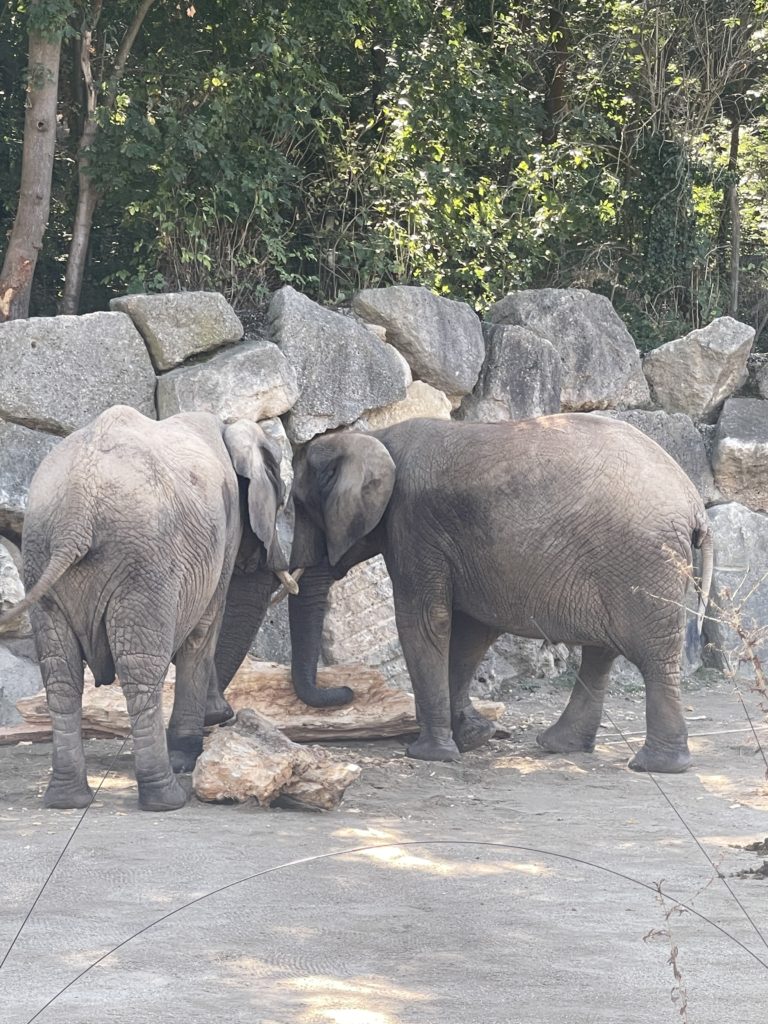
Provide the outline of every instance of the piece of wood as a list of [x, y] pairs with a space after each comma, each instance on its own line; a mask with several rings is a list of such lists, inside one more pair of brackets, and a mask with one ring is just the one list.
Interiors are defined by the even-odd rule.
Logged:
[[[23, 742], [37, 743], [42, 742], [50, 742], [52, 738], [52, 727], [49, 719], [47, 723], [36, 725], [26, 722], [13, 725], [0, 727], [0, 745], [12, 745]], [[83, 738], [98, 738], [105, 739], [114, 738], [115, 734], [92, 728], [83, 727]]]
[[[318, 685], [325, 687], [348, 685], [356, 692], [353, 703], [340, 708], [315, 709], [309, 707], [297, 698], [293, 690], [289, 667], [269, 662], [260, 662], [248, 657], [237, 672], [226, 692], [226, 698], [235, 711], [248, 708], [268, 717], [289, 738], [299, 741], [344, 740], [391, 737], [417, 731], [414, 700], [412, 694], [393, 688], [378, 670], [364, 665], [333, 666], [318, 670]], [[124, 697], [118, 683], [95, 688], [91, 674], [87, 671], [83, 703], [83, 727], [97, 730], [102, 734], [125, 736], [131, 731]], [[17, 701], [17, 708], [27, 722], [36, 727], [50, 723], [44, 691]], [[167, 725], [172, 706], [175, 674], [172, 666], [163, 687], [163, 713]], [[492, 720], [498, 719], [506, 708], [503, 703], [478, 700], [473, 703], [479, 712]]]

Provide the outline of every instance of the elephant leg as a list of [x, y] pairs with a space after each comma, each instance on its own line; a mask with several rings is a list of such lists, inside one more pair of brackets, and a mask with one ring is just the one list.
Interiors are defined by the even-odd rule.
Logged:
[[31, 612], [41, 672], [46, 691], [47, 701], [53, 729], [52, 775], [43, 798], [44, 806], [51, 808], [85, 808], [91, 801], [94, 793], [88, 785], [81, 727], [84, 669], [82, 652], [78, 641], [62, 613], [53, 601], [43, 599]]
[[176, 655], [176, 682], [174, 703], [167, 733], [170, 759], [174, 772], [191, 772], [203, 747], [203, 730], [212, 687], [211, 679], [215, 679], [214, 659], [221, 620], [221, 597], [216, 597], [203, 618], [183, 643]]
[[[127, 627], [122, 615], [108, 618], [107, 627], [116, 670], [126, 699], [132, 729], [135, 769], [139, 793], [139, 806], [144, 810], [161, 811], [178, 809], [186, 803], [187, 795], [171, 770], [162, 713], [162, 686], [171, 660], [174, 620], [157, 615], [149, 628]], [[153, 603], [154, 610], [165, 606]], [[169, 599], [167, 607], [171, 608], [173, 601]]]
[[610, 670], [617, 655], [614, 651], [599, 647], [583, 646], [580, 672], [566, 707], [558, 721], [537, 736], [537, 743], [548, 752], [566, 753], [580, 751], [593, 752], [601, 718]]
[[408, 746], [407, 752], [410, 757], [427, 760], [447, 761], [459, 759], [459, 750], [451, 735], [451, 707], [449, 681], [449, 657], [451, 626], [451, 608], [439, 592], [416, 593], [405, 583], [395, 587], [395, 609], [398, 632], [413, 688], [420, 730], [419, 738]]
[[684, 718], [679, 686], [680, 680], [680, 663], [679, 644], [677, 650], [666, 658], [647, 658], [638, 664], [644, 678], [646, 690], [646, 741], [629, 762], [629, 767], [636, 771], [679, 773], [686, 770], [691, 762], [687, 739], [687, 727]]
[[469, 694], [472, 678], [488, 648], [500, 636], [499, 632], [460, 612], [453, 612], [450, 643], [449, 678], [452, 734], [459, 750], [463, 752], [483, 746], [493, 734], [495, 727], [491, 721], [477, 712], [472, 703]]
[[264, 619], [272, 592], [276, 589], [277, 581], [272, 572], [243, 573], [235, 569], [229, 584], [221, 627], [215, 649], [214, 668], [209, 679], [204, 722], [206, 726], [219, 724], [233, 717], [233, 711], [223, 695], [227, 687], [246, 656]]

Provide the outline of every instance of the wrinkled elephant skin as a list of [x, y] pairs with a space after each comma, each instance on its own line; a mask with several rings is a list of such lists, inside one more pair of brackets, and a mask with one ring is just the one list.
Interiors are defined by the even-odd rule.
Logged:
[[[555, 752], [593, 750], [611, 665], [620, 653], [639, 667], [646, 683], [647, 737], [630, 764], [635, 770], [682, 772], [690, 761], [679, 693], [680, 662], [685, 622], [684, 601], [694, 547], [702, 547], [704, 605], [711, 574], [711, 540], [703, 504], [693, 484], [663, 449], [630, 425], [594, 415], [572, 413], [497, 425], [414, 419], [370, 434], [343, 433], [315, 439], [296, 457], [294, 487], [296, 524], [291, 566], [305, 568], [300, 595], [290, 599], [294, 681], [298, 694], [310, 703], [324, 699], [315, 677], [329, 585], [360, 561], [382, 552], [392, 579], [397, 627], [413, 686], [421, 732], [408, 751], [414, 757], [447, 761], [488, 741], [492, 726], [475, 712], [468, 695], [472, 676], [490, 644], [503, 632], [583, 646], [581, 676], [560, 719], [538, 737], [542, 748]], [[335, 702], [349, 700], [352, 694], [335, 693]]]

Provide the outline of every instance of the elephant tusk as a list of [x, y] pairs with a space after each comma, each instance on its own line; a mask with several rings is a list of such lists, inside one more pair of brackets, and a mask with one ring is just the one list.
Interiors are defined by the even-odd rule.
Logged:
[[275, 574], [281, 582], [282, 586], [270, 602], [271, 605], [275, 605], [284, 599], [287, 594], [297, 595], [299, 591], [298, 582], [304, 572], [304, 568], [299, 568], [292, 574], [282, 570]]

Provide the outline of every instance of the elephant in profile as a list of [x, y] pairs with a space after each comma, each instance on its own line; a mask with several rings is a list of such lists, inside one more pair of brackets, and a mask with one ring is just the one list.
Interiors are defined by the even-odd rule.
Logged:
[[297, 694], [310, 705], [342, 704], [353, 698], [350, 688], [318, 689], [316, 673], [329, 586], [357, 564], [381, 552], [392, 581], [397, 627], [414, 692], [421, 735], [407, 749], [411, 757], [447, 761], [486, 742], [493, 726], [476, 712], [469, 697], [470, 680], [489, 646], [502, 632], [583, 646], [581, 676], [560, 719], [537, 738], [544, 750], [561, 752], [593, 750], [611, 665], [620, 653], [641, 669], [646, 687], [646, 739], [629, 764], [636, 770], [682, 772], [690, 762], [679, 690], [680, 666], [685, 625], [685, 595], [694, 547], [702, 547], [702, 581], [697, 624], [700, 633], [712, 571], [712, 546], [705, 509], [696, 488], [671, 457], [644, 434], [626, 423], [584, 413], [556, 415], [509, 423], [486, 424], [414, 419], [369, 434], [339, 433], [312, 440], [295, 458], [293, 492], [296, 517], [291, 567], [304, 569], [300, 595], [290, 598], [293, 679]]
[[[23, 561], [27, 597], [2, 618], [7, 620], [29, 607], [53, 729], [53, 772], [43, 800], [47, 807], [85, 807], [93, 797], [87, 781], [81, 726], [85, 660], [100, 686], [119, 676], [130, 714], [140, 806], [146, 810], [173, 810], [186, 803], [186, 794], [173, 772], [190, 770], [201, 750], [204, 723], [221, 721], [232, 713], [220, 693], [219, 675], [227, 680], [245, 655], [241, 630], [232, 628], [232, 607], [249, 620], [249, 638], [257, 631], [279, 576], [291, 588], [285, 557], [276, 538], [275, 522], [283, 491], [279, 470], [279, 450], [255, 423], [240, 421], [227, 426], [208, 413], [182, 414], [157, 422], [126, 406], [114, 406], [62, 441], [42, 462], [32, 481], [23, 529]], [[166, 738], [161, 712], [161, 686], [172, 659], [176, 664], [176, 694]]]

